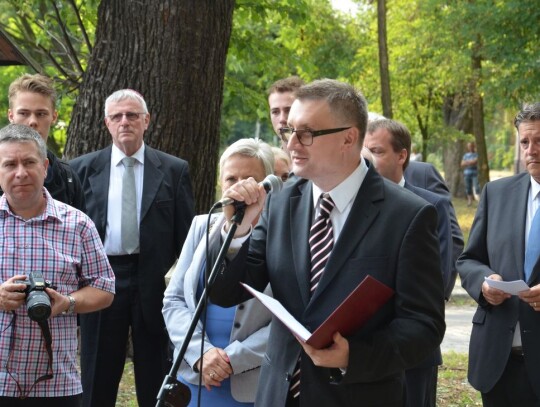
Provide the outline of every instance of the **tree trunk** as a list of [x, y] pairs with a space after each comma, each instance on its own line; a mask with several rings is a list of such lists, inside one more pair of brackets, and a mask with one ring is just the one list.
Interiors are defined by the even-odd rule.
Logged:
[[145, 141], [148, 145], [187, 160], [190, 164], [197, 213], [206, 212], [215, 199], [216, 172], [219, 144], [219, 129], [226, 57], [231, 31], [235, 0], [161, 0], [150, 2], [135, 2], [128, 0], [111, 0], [100, 2], [95, 44], [73, 113], [69, 127], [65, 155], [71, 158], [106, 147], [112, 141], [104, 123], [104, 104], [106, 97], [118, 89], [129, 88], [139, 91], [145, 97], [151, 117], [150, 125], [145, 134]]
[[477, 162], [479, 182], [481, 189], [489, 180], [489, 167], [485, 137], [483, 99], [479, 89], [481, 82], [482, 68], [481, 64], [482, 58], [479, 53], [481, 46], [481, 40], [478, 36], [473, 49], [472, 58], [472, 74], [471, 87], [472, 109], [473, 129], [476, 145], [476, 150], [478, 154], [478, 164]]
[[377, 0], [377, 11], [378, 33], [379, 57], [379, 65], [381, 85], [381, 97], [382, 101], [383, 115], [388, 118], [393, 118], [389, 69], [389, 64], [387, 40], [386, 17], [386, 0]]
[[[460, 164], [464, 151], [464, 143], [461, 139], [459, 142], [448, 142], [444, 149], [443, 166], [444, 164], [445, 179], [452, 195], [458, 197], [464, 197], [464, 182]], [[459, 94], [453, 94], [446, 97], [443, 104], [443, 118], [445, 125], [452, 127], [465, 133], [472, 133], [473, 128], [471, 110], [466, 98]]]

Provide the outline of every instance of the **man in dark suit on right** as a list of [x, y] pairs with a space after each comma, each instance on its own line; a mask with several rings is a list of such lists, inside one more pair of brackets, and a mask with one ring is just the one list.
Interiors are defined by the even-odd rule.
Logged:
[[[463, 286], [470, 296], [479, 303], [474, 317], [469, 350], [469, 367], [468, 378], [473, 387], [482, 393], [483, 405], [489, 407], [539, 407], [540, 403], [540, 266], [538, 259], [540, 248], [540, 212], [536, 210], [539, 206], [540, 176], [540, 102], [523, 106], [514, 123], [518, 131], [522, 157], [528, 172], [490, 182], [484, 187], [465, 251], [458, 260], [457, 267]], [[514, 296], [488, 285], [485, 279], [505, 281], [524, 280], [531, 288]]]
[[[218, 275], [211, 296], [213, 302], [223, 306], [231, 306], [250, 297], [237, 281], [244, 281], [260, 291], [270, 282], [274, 296], [298, 321], [311, 330], [315, 330], [368, 274], [395, 289], [395, 296], [363, 326], [345, 337], [336, 331], [329, 347], [318, 350], [299, 342], [279, 320], [273, 319], [255, 405], [260, 407], [289, 406], [370, 406], [403, 407], [402, 378], [404, 370], [419, 363], [437, 348], [444, 333], [444, 298], [438, 244], [436, 235], [437, 215], [433, 206], [410, 192], [382, 178], [360, 155], [367, 124], [366, 102], [362, 94], [347, 84], [325, 79], [303, 86], [298, 90], [288, 118], [288, 128], [281, 128], [281, 136], [291, 155], [297, 180], [286, 184], [281, 192], [267, 200], [265, 190], [252, 179], [241, 181], [224, 192], [224, 196], [248, 204], [242, 224], [238, 228], [230, 249], [231, 255], [225, 270]], [[256, 227], [251, 231], [250, 224], [266, 202], [266, 206]], [[210, 246], [214, 257], [220, 243], [214, 240]], [[229, 220], [235, 211], [229, 206], [223, 210]], [[228, 231], [228, 222], [221, 233]]]
[[[450, 209], [449, 213], [450, 217], [452, 237], [452, 257], [451, 278], [445, 286], [445, 298], [450, 298], [455, 282], [457, 275], [455, 264], [462, 252], [464, 247], [464, 239], [452, 202], [452, 196], [445, 181], [433, 164], [420, 161], [409, 161], [409, 165], [405, 168], [404, 175], [406, 183], [432, 192], [447, 198], [450, 203]], [[373, 112], [369, 112], [369, 122], [385, 119], [382, 115]]]
[[[409, 184], [403, 177], [404, 170], [410, 164], [411, 138], [409, 131], [402, 123], [388, 118], [369, 122], [364, 144], [371, 154], [371, 159], [378, 173], [384, 177], [409, 190], [434, 205], [437, 210], [438, 220], [438, 226], [437, 230], [440, 248], [441, 270], [446, 291], [450, 282], [453, 288], [454, 280], [451, 275], [452, 265], [452, 242], [449, 213], [450, 203], [448, 198]], [[442, 356], [439, 348], [417, 366], [405, 371], [405, 390], [407, 407], [435, 407], [437, 386], [438, 366], [442, 364]], [[446, 299], [450, 295], [445, 293]]]
[[450, 204], [449, 212], [452, 238], [452, 254], [451, 277], [445, 286], [445, 297], [449, 299], [455, 284], [457, 274], [457, 270], [455, 264], [458, 258], [463, 251], [464, 245], [464, 240], [463, 233], [460, 228], [452, 201], [452, 196], [444, 180], [433, 164], [425, 162], [415, 161], [410, 161], [404, 172], [405, 181], [409, 184], [435, 193], [448, 199]]

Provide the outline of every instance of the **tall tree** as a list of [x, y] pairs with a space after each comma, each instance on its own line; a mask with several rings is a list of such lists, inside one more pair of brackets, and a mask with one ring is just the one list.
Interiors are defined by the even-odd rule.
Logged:
[[101, 1], [98, 11], [98, 20], [94, 48], [86, 70], [68, 130], [68, 140], [65, 152], [66, 157], [73, 157], [105, 147], [111, 143], [111, 139], [103, 123], [104, 103], [107, 96], [118, 89], [131, 88], [140, 92], [146, 99], [151, 116], [151, 121], [144, 140], [151, 146], [186, 159], [190, 162], [198, 212], [207, 211], [215, 197], [216, 171], [219, 142], [219, 128], [226, 55], [231, 32], [234, 0], [224, 0], [217, 2], [210, 0], [162, 0], [154, 2], [135, 2], [128, 0]]
[[392, 118], [393, 116], [390, 79], [388, 50], [387, 39], [386, 14], [386, 0], [377, 0], [377, 14], [378, 36], [379, 60], [379, 66], [381, 90], [381, 95], [383, 111], [383, 115], [388, 118]]
[[475, 138], [478, 157], [478, 162], [477, 162], [479, 182], [481, 186], [485, 185], [489, 180], [489, 168], [485, 135], [483, 98], [480, 90], [482, 77], [482, 58], [480, 53], [482, 38], [477, 34], [473, 47], [471, 58], [471, 70], [472, 72], [470, 88], [470, 92], [473, 128], [473, 133]]

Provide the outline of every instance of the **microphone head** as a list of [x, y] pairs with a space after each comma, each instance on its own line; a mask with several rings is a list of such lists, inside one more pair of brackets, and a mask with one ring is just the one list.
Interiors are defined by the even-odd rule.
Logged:
[[276, 193], [282, 190], [283, 183], [282, 179], [273, 174], [269, 174], [262, 182], [262, 184], [265, 189], [267, 193], [272, 192]]

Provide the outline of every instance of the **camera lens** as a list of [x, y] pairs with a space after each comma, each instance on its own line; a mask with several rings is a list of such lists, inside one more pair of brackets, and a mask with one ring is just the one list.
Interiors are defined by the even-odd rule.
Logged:
[[28, 294], [26, 302], [28, 315], [34, 321], [38, 322], [46, 320], [50, 316], [51, 312], [51, 305], [49, 297], [45, 292], [41, 291], [32, 291]]

